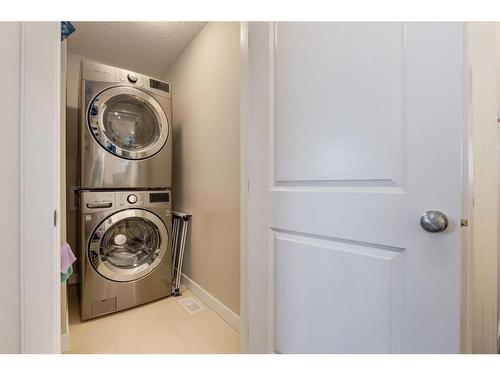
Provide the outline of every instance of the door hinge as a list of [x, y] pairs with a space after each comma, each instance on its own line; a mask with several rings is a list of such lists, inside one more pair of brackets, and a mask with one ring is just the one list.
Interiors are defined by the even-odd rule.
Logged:
[[57, 226], [57, 209], [54, 210], [53, 218], [54, 226]]
[[468, 225], [468, 219], [461, 219], [460, 222], [460, 226], [463, 227], [467, 227]]

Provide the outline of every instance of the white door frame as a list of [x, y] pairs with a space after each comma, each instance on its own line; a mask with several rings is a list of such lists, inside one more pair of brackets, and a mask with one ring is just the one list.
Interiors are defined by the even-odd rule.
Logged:
[[466, 24], [466, 36], [465, 77], [468, 86], [467, 101], [467, 116], [464, 122], [467, 138], [463, 140], [463, 217], [469, 219], [469, 228], [463, 231], [462, 268], [462, 302], [461, 347], [462, 353], [498, 353], [498, 319], [497, 315], [498, 303], [498, 226], [498, 126], [496, 122], [497, 112], [497, 82], [496, 27], [495, 23], [479, 23], [471, 22]]
[[248, 197], [250, 188], [250, 184], [248, 172], [249, 158], [248, 152], [250, 107], [249, 98], [249, 55], [248, 32], [248, 22], [240, 22], [240, 331], [240, 351], [245, 354], [248, 350], [248, 332], [249, 328], [248, 323], [248, 279], [247, 264], [248, 260], [247, 253], [248, 219]]
[[[463, 105], [468, 107], [464, 121], [463, 157], [462, 161], [463, 175], [463, 217], [469, 219], [469, 228], [463, 231], [462, 245], [461, 306], [462, 315], [461, 330], [461, 353], [482, 352], [491, 352], [493, 348], [491, 341], [491, 330], [496, 333], [497, 322], [490, 312], [487, 320], [479, 307], [484, 301], [484, 296], [479, 297], [478, 293], [483, 285], [479, 283], [473, 284], [474, 275], [481, 274], [480, 268], [489, 262], [493, 261], [497, 264], [495, 255], [490, 250], [486, 258], [480, 263], [472, 264], [472, 258], [480, 254], [482, 250], [478, 247], [477, 238], [474, 242], [471, 235], [474, 221], [479, 222], [481, 215], [483, 220], [492, 222], [485, 212], [478, 211], [474, 212], [476, 217], [472, 220], [473, 206], [473, 194], [477, 200], [482, 191], [474, 191], [474, 183], [479, 184], [478, 177], [473, 181], [473, 156], [474, 152], [472, 140], [473, 132], [477, 132], [482, 128], [478, 123], [474, 129], [471, 115], [473, 111], [472, 104], [473, 96], [471, 76], [471, 69], [482, 70], [481, 59], [471, 59], [475, 53], [494, 54], [496, 50], [491, 44], [491, 39], [483, 39], [477, 36], [473, 38], [471, 33], [489, 33], [487, 24], [478, 25], [466, 24], [467, 54], [464, 59], [464, 78], [469, 84], [469, 93], [465, 96], [467, 100]], [[248, 22], [241, 22], [240, 32], [241, 48], [240, 55], [241, 77], [240, 89], [241, 101], [240, 107], [241, 145], [241, 235], [240, 265], [241, 284], [240, 307], [241, 314], [240, 344], [241, 352], [248, 352], [249, 331], [248, 310], [251, 303], [248, 299], [248, 284], [249, 280], [248, 265], [248, 212], [247, 208], [248, 196], [251, 192], [251, 182], [249, 178], [248, 169], [252, 161], [248, 151], [250, 105], [249, 100], [249, 65]], [[489, 273], [483, 280], [489, 280], [490, 298], [492, 297], [491, 288], [497, 286], [492, 284], [492, 280], [497, 280], [497, 267], [488, 267]], [[490, 311], [496, 309], [497, 301], [496, 296], [487, 303]], [[488, 77], [483, 76], [481, 81], [477, 81], [476, 85], [487, 84]], [[483, 141], [488, 137], [483, 134]], [[497, 232], [495, 219], [495, 233]]]
[[21, 47], [21, 181], [20, 207], [21, 277], [21, 353], [60, 353], [60, 267], [59, 238], [60, 156], [60, 42], [60, 22], [24, 22], [22, 26]]

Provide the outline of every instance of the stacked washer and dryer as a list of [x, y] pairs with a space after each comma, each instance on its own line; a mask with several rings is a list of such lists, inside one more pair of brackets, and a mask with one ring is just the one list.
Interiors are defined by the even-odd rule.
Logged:
[[137, 73], [89, 61], [82, 61], [80, 137], [80, 264], [81, 280], [80, 297], [81, 319], [85, 320], [128, 308], [170, 295], [172, 291], [172, 256], [171, 241], [172, 223], [171, 200], [172, 155], [171, 96], [169, 84]]

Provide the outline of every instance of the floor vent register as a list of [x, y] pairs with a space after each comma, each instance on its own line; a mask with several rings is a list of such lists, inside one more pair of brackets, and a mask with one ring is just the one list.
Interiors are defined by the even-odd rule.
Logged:
[[192, 314], [200, 311], [204, 308], [196, 301], [191, 297], [187, 297], [187, 298], [180, 299], [179, 301], [187, 311], [188, 312]]

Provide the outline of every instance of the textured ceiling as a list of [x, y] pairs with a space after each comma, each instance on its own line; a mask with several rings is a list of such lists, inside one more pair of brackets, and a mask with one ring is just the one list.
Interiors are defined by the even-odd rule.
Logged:
[[189, 44], [204, 26], [206, 22], [73, 22], [77, 30], [68, 39], [68, 51], [77, 54], [131, 70], [161, 78], [165, 74], [169, 67]]

